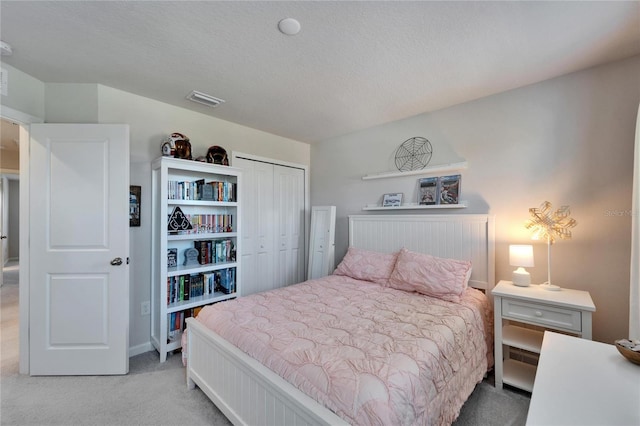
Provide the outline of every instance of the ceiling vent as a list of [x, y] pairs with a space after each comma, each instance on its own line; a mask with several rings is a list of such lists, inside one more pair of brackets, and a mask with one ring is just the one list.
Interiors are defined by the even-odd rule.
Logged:
[[186, 97], [188, 100], [205, 105], [209, 107], [214, 108], [225, 102], [225, 100], [217, 98], [207, 94], [200, 92], [194, 90]]
[[12, 54], [12, 49], [11, 45], [5, 42], [0, 40], [0, 55], [3, 56], [11, 56]]

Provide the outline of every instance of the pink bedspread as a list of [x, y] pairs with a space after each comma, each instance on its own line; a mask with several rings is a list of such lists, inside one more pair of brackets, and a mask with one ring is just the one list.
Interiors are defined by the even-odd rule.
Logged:
[[485, 294], [468, 288], [459, 304], [336, 275], [319, 279], [206, 307], [198, 316], [198, 320], [350, 423], [364, 425], [450, 424], [458, 416], [460, 408], [492, 363], [491, 313]]

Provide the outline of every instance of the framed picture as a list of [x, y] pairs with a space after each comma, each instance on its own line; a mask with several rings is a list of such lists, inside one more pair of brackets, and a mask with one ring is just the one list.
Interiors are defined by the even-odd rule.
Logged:
[[402, 203], [403, 193], [391, 193], [387, 194], [384, 194], [383, 199], [383, 207], [397, 207], [401, 206]]
[[438, 177], [419, 178], [418, 199], [418, 205], [435, 205], [439, 203], [438, 182]]
[[439, 204], [459, 204], [460, 185], [461, 175], [457, 175], [443, 176], [439, 178], [439, 187], [440, 197]]
[[130, 227], [140, 227], [140, 214], [141, 190], [141, 186], [136, 186], [130, 185], [130, 201], [129, 205], [130, 217]]

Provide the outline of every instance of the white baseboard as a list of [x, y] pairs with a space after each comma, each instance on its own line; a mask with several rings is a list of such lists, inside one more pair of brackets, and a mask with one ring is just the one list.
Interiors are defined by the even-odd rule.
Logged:
[[145, 343], [132, 347], [129, 348], [129, 357], [132, 357], [149, 351], [154, 350], [154, 348], [150, 341]]

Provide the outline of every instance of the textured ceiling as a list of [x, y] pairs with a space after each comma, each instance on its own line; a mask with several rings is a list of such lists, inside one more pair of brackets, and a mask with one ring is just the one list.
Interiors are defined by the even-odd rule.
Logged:
[[[395, 120], [438, 109], [640, 53], [640, 2], [434, 2], [328, 2], [275, 2], [215, 1], [193, 2], [144, 1], [113, 2], [91, 1], [73, 2], [0, 1], [0, 37], [13, 46], [14, 54], [1, 60], [45, 82], [98, 83], [297, 140], [311, 143]], [[227, 100], [215, 110], [187, 101], [184, 97], [193, 89]], [[298, 18], [303, 28], [297, 36], [286, 36], [277, 31], [277, 22], [284, 17]]]

